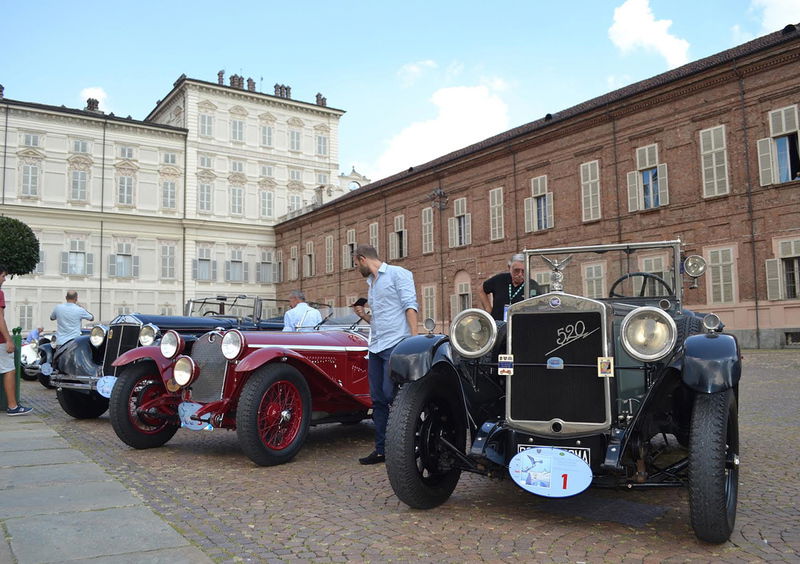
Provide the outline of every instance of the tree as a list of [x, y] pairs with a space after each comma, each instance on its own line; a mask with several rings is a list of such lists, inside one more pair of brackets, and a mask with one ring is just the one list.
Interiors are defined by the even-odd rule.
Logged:
[[19, 220], [5, 216], [0, 216], [0, 264], [7, 266], [9, 275], [24, 275], [32, 272], [39, 261], [39, 241], [29, 226]]

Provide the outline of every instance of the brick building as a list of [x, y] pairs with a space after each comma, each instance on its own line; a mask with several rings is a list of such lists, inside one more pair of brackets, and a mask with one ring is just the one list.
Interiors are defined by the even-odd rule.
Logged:
[[[350, 250], [360, 243], [374, 243], [383, 259], [414, 271], [422, 317], [430, 316], [446, 329], [453, 314], [471, 304], [473, 293], [485, 278], [504, 269], [509, 255], [523, 248], [681, 238], [687, 253], [704, 255], [709, 264], [708, 272], [687, 296], [687, 305], [699, 311], [715, 311], [747, 347], [780, 347], [800, 342], [800, 158], [798, 154], [798, 103], [800, 99], [800, 26], [789, 25], [782, 30], [545, 117], [353, 191], [302, 216], [275, 225], [276, 246], [282, 257], [278, 296], [299, 287], [315, 300], [342, 307], [367, 292], [365, 283], [351, 262]], [[640, 264], [642, 270], [658, 271], [659, 264]]]

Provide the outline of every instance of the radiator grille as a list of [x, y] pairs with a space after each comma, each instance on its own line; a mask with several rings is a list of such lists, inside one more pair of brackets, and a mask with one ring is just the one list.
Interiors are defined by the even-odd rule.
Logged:
[[193, 345], [191, 356], [199, 369], [199, 376], [191, 387], [193, 401], [207, 403], [221, 399], [225, 378], [227, 363], [221, 352], [221, 345], [222, 339], [220, 335], [213, 333], [208, 333], [199, 338]]
[[117, 368], [111, 365], [122, 354], [139, 346], [138, 339], [141, 326], [137, 324], [115, 324], [110, 326], [106, 339], [103, 363], [103, 375], [117, 376]]
[[[514, 354], [514, 374], [511, 378], [511, 395], [510, 399], [511, 419], [518, 421], [549, 421], [553, 419], [579, 423], [603, 423], [606, 417], [605, 381], [597, 376], [597, 358], [603, 355], [602, 315], [598, 312], [516, 314], [512, 319], [512, 350]], [[547, 369], [547, 361], [556, 357], [563, 359], [563, 369]]]

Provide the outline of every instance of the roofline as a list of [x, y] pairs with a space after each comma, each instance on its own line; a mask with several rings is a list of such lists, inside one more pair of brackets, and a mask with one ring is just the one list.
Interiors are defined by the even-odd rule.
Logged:
[[267, 98], [281, 103], [303, 107], [310, 110], [320, 111], [324, 113], [331, 113], [339, 116], [343, 115], [347, 111], [327, 106], [323, 106], [290, 98], [285, 98], [268, 94], [261, 92], [227, 86], [219, 83], [190, 78], [183, 75], [174, 83], [172, 90], [162, 99], [161, 99], [145, 118], [145, 121], [150, 120], [155, 113], [168, 101], [174, 96], [183, 83], [191, 83], [216, 89], [223, 90], [226, 92], [234, 91], [233, 92]]

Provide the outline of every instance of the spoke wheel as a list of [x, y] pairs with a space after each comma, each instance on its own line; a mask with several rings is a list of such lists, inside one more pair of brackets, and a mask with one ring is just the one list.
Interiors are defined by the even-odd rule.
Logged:
[[237, 412], [237, 432], [243, 452], [257, 464], [264, 466], [276, 465], [287, 462], [297, 454], [305, 440], [310, 423], [311, 405], [311, 395], [304, 377], [293, 367], [283, 364], [275, 364], [267, 366], [252, 374], [245, 385], [239, 401]]
[[689, 503], [692, 527], [700, 540], [718, 544], [727, 541], [734, 528], [738, 495], [739, 451], [738, 410], [733, 389], [711, 394], [697, 394], [694, 404], [690, 434], [689, 475]]
[[440, 439], [444, 439], [459, 449], [464, 449], [466, 438], [466, 422], [457, 387], [448, 386], [446, 376], [439, 374], [430, 374], [421, 380], [403, 385], [392, 407], [387, 428], [386, 455], [386, 464], [389, 480], [398, 498], [411, 507], [425, 509], [435, 507], [445, 502], [453, 492], [459, 480], [461, 471], [453, 454], [444, 445]]
[[142, 410], [140, 406], [169, 394], [154, 366], [148, 363], [138, 363], [124, 367], [113, 388], [109, 403], [111, 424], [119, 438], [129, 446], [139, 449], [153, 448], [163, 445], [173, 437], [179, 427], [179, 423], [176, 406], [178, 401], [170, 402], [165, 405]]

